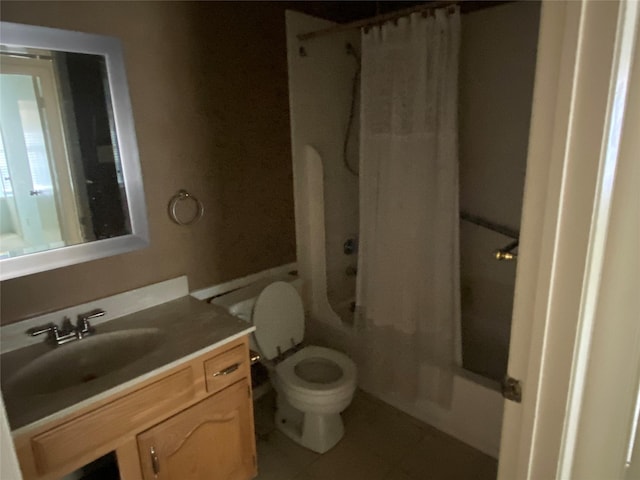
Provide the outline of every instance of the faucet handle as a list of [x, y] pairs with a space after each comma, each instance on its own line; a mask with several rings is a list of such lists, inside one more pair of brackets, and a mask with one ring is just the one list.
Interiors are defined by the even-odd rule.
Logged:
[[58, 330], [58, 326], [51, 322], [47, 324], [40, 326], [27, 329], [26, 333], [31, 336], [36, 336], [47, 333], [51, 336], [55, 336]]
[[105, 315], [105, 311], [101, 309], [96, 309], [89, 312], [82, 314], [78, 314], [77, 326], [77, 330], [82, 334], [90, 334], [95, 332], [95, 328], [91, 326], [89, 320], [100, 317]]
[[82, 320], [85, 321], [104, 316], [107, 313], [102, 309], [98, 308], [86, 313], [78, 315], [78, 320]]

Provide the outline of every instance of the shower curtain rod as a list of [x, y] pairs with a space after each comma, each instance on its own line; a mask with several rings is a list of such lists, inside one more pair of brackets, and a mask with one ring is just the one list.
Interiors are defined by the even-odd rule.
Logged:
[[322, 29], [302, 34], [298, 34], [297, 38], [302, 41], [344, 31], [381, 24], [390, 21], [406, 16], [412, 13], [429, 11], [435, 9], [459, 4], [460, 0], [445, 0], [441, 1], [434, 1], [424, 4], [380, 15], [343, 24], [336, 25]]
[[343, 24], [336, 25], [326, 28], [297, 35], [298, 40], [303, 41], [335, 33], [372, 26], [379, 25], [414, 13], [423, 12], [428, 12], [440, 8], [460, 5], [464, 13], [489, 7], [505, 3], [510, 3], [515, 0], [471, 2], [463, 0], [444, 0], [436, 1], [434, 0], [427, 3], [380, 15]]

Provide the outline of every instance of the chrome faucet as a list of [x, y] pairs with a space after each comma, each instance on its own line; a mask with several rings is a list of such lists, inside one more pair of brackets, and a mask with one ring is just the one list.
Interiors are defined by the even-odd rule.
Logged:
[[60, 327], [52, 322], [42, 326], [30, 328], [26, 332], [28, 335], [35, 336], [47, 333], [47, 342], [51, 343], [55, 346], [62, 345], [71, 341], [78, 340], [95, 333], [95, 328], [91, 326], [89, 320], [100, 317], [105, 315], [105, 311], [101, 309], [97, 309], [90, 312], [78, 315], [77, 324], [74, 326], [68, 317], [65, 316]]
[[48, 324], [38, 327], [34, 327], [27, 330], [26, 333], [32, 336], [35, 336], [47, 333], [47, 341], [55, 346], [64, 344], [78, 339], [75, 329], [68, 317], [65, 317], [60, 327], [52, 322]]
[[48, 335], [47, 340], [54, 341], [57, 345], [57, 340], [59, 337], [59, 330], [58, 326], [51, 322], [47, 324], [38, 327], [34, 327], [27, 329], [26, 333], [31, 336], [35, 336], [47, 333]]
[[91, 311], [83, 314], [79, 314], [77, 319], [76, 330], [80, 338], [95, 333], [95, 328], [91, 326], [89, 320], [91, 320], [104, 316], [106, 312], [101, 309], [95, 309]]

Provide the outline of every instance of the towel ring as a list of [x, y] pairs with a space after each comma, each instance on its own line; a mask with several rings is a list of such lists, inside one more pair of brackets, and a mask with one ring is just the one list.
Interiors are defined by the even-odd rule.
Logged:
[[[169, 216], [174, 223], [184, 226], [192, 225], [201, 219], [204, 213], [204, 207], [201, 201], [182, 188], [179, 192], [172, 197], [169, 203]], [[186, 221], [179, 220], [176, 210], [177, 204], [180, 202], [189, 199], [196, 203], [197, 211], [193, 218]]]

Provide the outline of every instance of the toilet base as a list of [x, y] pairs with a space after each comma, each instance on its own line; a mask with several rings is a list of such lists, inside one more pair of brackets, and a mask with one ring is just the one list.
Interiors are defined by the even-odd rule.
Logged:
[[341, 440], [344, 435], [344, 425], [340, 413], [325, 414], [321, 414], [306, 412], [301, 412], [293, 407], [278, 395], [276, 417], [275, 419], [277, 428], [288, 437], [295, 442], [313, 451], [321, 454], [326, 452], [332, 448]]

